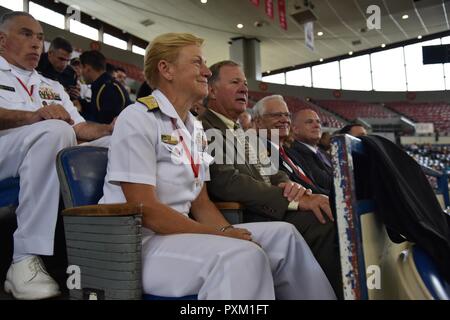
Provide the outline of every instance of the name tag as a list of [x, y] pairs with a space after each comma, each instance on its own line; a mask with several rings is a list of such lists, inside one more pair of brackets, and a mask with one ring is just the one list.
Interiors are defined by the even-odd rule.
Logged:
[[161, 141], [164, 143], [172, 145], [177, 145], [179, 142], [177, 138], [173, 136], [169, 135], [162, 134], [161, 137]]

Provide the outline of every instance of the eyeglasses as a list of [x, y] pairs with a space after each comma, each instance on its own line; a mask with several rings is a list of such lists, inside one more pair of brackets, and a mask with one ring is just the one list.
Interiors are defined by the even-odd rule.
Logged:
[[292, 115], [290, 112], [277, 112], [273, 113], [266, 113], [262, 116], [267, 116], [273, 118], [277, 118], [286, 117], [290, 119]]

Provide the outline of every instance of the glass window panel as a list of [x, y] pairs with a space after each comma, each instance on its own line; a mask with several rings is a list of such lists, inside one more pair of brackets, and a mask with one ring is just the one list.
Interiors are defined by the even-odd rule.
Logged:
[[270, 83], [282, 84], [286, 84], [285, 81], [285, 73], [280, 73], [276, 74], [263, 77], [262, 80], [262, 81]]
[[373, 83], [373, 89], [379, 91], [406, 91], [406, 83], [403, 54], [403, 47], [397, 48], [371, 54]]
[[302, 69], [286, 72], [286, 81], [287, 85], [293, 85], [310, 87], [312, 86], [311, 81], [311, 69], [309, 68], [304, 68]]
[[106, 33], [104, 33], [103, 40], [104, 43], [121, 49], [126, 50], [127, 50], [127, 42], [123, 40]]
[[65, 19], [64, 15], [61, 14], [46, 8], [37, 4], [33, 2], [29, 2], [29, 12], [34, 18], [43, 22], [61, 29], [65, 29]]
[[441, 44], [450, 44], [450, 36], [445, 37], [441, 38]]
[[440, 45], [440, 39], [434, 39], [434, 40], [422, 42], [406, 46], [405, 47], [405, 57], [407, 77], [408, 87], [408, 91], [420, 91], [441, 90], [445, 90], [444, 79], [444, 73], [442, 64], [430, 64], [424, 65], [423, 63], [422, 46]]
[[21, 0], [0, 0], [0, 6], [4, 7], [13, 11], [23, 11], [23, 1]]
[[340, 89], [339, 68], [339, 61], [332, 62], [323, 64], [312, 67], [312, 72], [313, 76], [312, 77], [313, 87], [319, 88]]
[[145, 49], [142, 48], [138, 46], [134, 45], [132, 47], [132, 52], [136, 53], [137, 54], [143, 55], [144, 57], [145, 53]]
[[369, 55], [365, 55], [357, 57], [341, 60], [340, 65], [341, 69], [341, 73], [342, 89], [349, 90], [365, 90], [367, 91], [372, 90], [372, 87], [370, 71], [370, 60]]
[[98, 41], [99, 37], [99, 31], [96, 29], [87, 25], [72, 19], [70, 21], [70, 32], [74, 33], [79, 35], [93, 40]]

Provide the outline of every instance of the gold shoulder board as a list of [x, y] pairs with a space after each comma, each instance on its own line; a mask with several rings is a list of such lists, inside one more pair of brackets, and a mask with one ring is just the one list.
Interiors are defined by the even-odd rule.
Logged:
[[142, 97], [136, 100], [139, 102], [143, 104], [147, 107], [149, 111], [153, 111], [159, 108], [158, 102], [156, 100], [153, 96], [149, 96], [145, 97]]

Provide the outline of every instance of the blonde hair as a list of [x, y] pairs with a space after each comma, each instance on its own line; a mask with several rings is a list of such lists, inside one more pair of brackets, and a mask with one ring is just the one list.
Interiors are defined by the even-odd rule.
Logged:
[[158, 64], [162, 59], [172, 63], [175, 62], [181, 49], [186, 46], [193, 45], [201, 46], [205, 40], [188, 33], [166, 33], [157, 37], [147, 46], [144, 61], [144, 74], [146, 80], [152, 89], [154, 89], [158, 86], [159, 76]]

